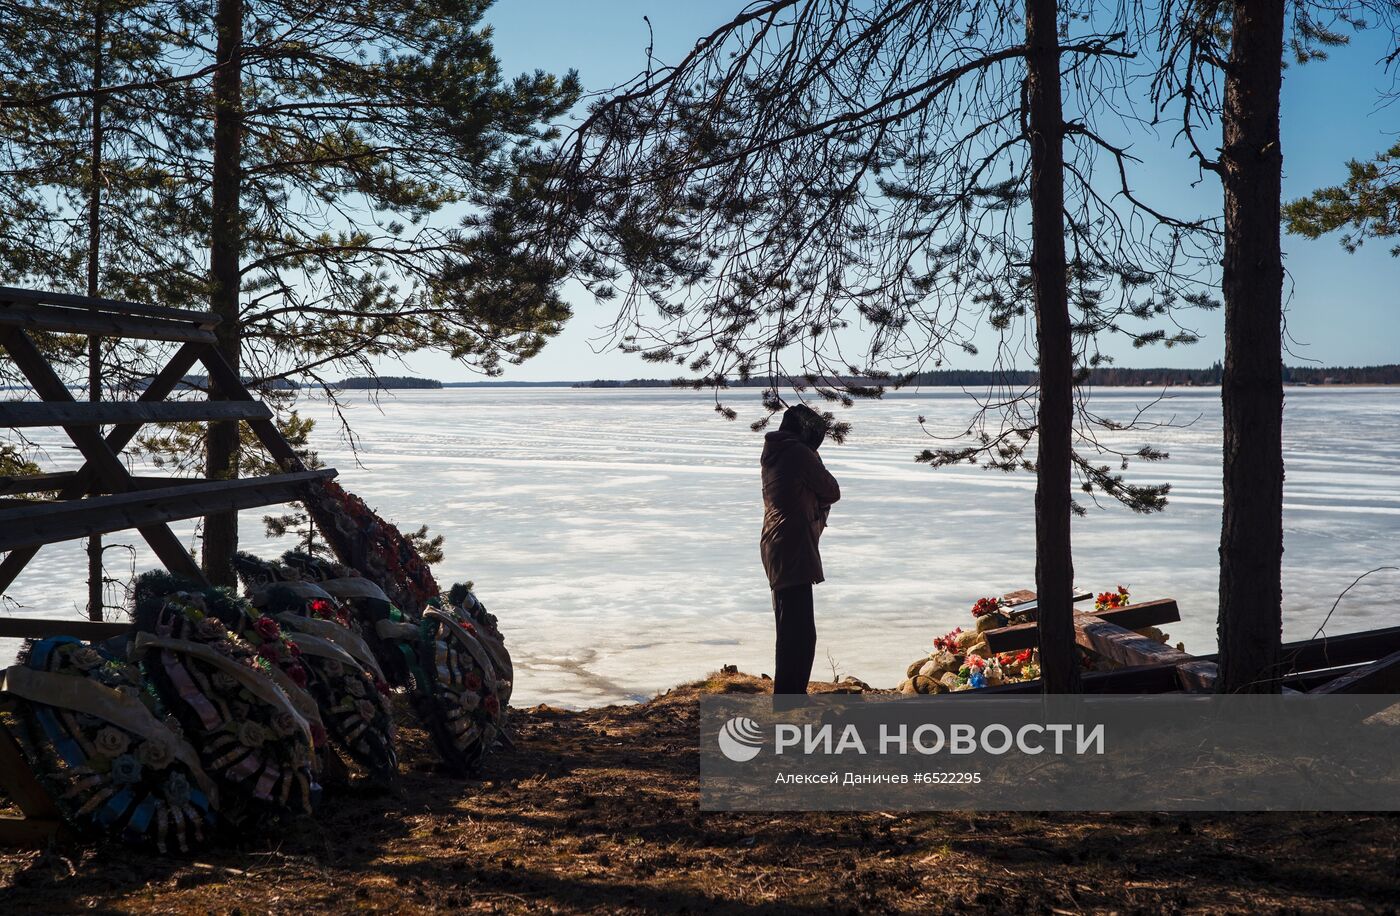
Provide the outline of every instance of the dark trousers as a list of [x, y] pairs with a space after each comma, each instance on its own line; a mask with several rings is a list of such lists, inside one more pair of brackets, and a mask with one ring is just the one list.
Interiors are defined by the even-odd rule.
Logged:
[[806, 584], [773, 590], [773, 604], [776, 626], [776, 656], [773, 689], [773, 694], [806, 694], [814, 659], [816, 640], [812, 585]]

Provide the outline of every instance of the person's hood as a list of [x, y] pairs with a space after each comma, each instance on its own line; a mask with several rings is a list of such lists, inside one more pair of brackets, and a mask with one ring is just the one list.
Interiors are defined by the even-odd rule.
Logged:
[[761, 457], [761, 465], [767, 467], [776, 464], [791, 448], [808, 448], [795, 434], [785, 431], [779, 430], [770, 432], [765, 435], [765, 442]]

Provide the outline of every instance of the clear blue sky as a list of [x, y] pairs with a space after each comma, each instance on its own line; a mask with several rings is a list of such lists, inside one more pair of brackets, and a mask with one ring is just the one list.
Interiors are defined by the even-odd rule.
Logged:
[[[662, 0], [498, 0], [487, 17], [495, 29], [495, 45], [506, 72], [577, 69], [587, 90], [605, 90], [643, 70], [649, 35], [643, 16], [651, 18], [657, 58], [673, 63], [702, 35], [730, 18], [743, 6], [742, 0], [713, 0], [691, 3]], [[1400, 260], [1389, 256], [1389, 245], [1372, 240], [1355, 255], [1346, 254], [1333, 235], [1315, 241], [1284, 235], [1284, 248], [1291, 282], [1288, 321], [1293, 353], [1288, 362], [1316, 361], [1328, 366], [1400, 362]], [[1368, 158], [1393, 144], [1400, 129], [1400, 102], [1386, 109], [1377, 105], [1378, 92], [1392, 83], [1376, 62], [1389, 50], [1380, 33], [1364, 33], [1323, 61], [1286, 71], [1283, 94], [1284, 197], [1299, 197], [1317, 187], [1342, 181], [1348, 158]], [[577, 288], [568, 291], [576, 315], [564, 333], [527, 364], [507, 369], [506, 380], [560, 380], [664, 375], [634, 356], [612, 352], [595, 353], [591, 341], [611, 316]], [[1207, 366], [1223, 354], [1219, 315], [1207, 317], [1197, 326], [1204, 339], [1196, 346], [1169, 351], [1122, 351], [1119, 365]], [[1147, 160], [1137, 180], [1160, 195], [1182, 193], [1182, 176], [1194, 176], [1181, 151], [1169, 148], [1167, 134], [1157, 146], [1142, 140], [1135, 150]], [[410, 360], [413, 374], [456, 380], [475, 377], [443, 356], [418, 355]], [[1219, 184], [1209, 175], [1197, 193], [1219, 196]], [[966, 368], [981, 368], [986, 359], [966, 357]]]

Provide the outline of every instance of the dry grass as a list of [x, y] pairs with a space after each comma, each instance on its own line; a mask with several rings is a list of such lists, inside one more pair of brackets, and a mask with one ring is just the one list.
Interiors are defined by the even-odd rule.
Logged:
[[698, 812], [697, 696], [703, 691], [758, 692], [766, 683], [743, 675], [716, 675], [642, 705], [569, 712], [543, 707], [515, 712], [517, 751], [491, 757], [477, 780], [459, 780], [436, 772], [424, 735], [404, 729], [406, 771], [397, 795], [336, 798], [321, 817], [272, 838], [205, 851], [196, 860], [158, 857], [112, 845], [0, 856], [0, 914], [69, 910], [230, 912], [460, 909], [517, 912], [1030, 912], [1053, 913], [1392, 912], [1400, 898], [1400, 818], [1380, 815], [878, 814], [729, 815]]

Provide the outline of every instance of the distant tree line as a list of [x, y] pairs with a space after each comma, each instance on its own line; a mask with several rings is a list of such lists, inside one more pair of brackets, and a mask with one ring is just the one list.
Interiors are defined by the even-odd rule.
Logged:
[[[1080, 385], [1118, 387], [1216, 386], [1222, 383], [1223, 365], [1218, 362], [1206, 369], [1097, 367], [1089, 370]], [[1388, 385], [1400, 383], [1400, 363], [1358, 367], [1283, 367], [1283, 381], [1287, 384], [1308, 384]], [[938, 370], [918, 374], [910, 379], [904, 387], [974, 387], [994, 385], [1028, 385], [1036, 383], [1037, 375], [1034, 370]], [[670, 380], [654, 379], [598, 380], [575, 383], [577, 388], [628, 388], [690, 386], [690, 379]], [[724, 387], [772, 388], [776, 386], [811, 385], [812, 379], [767, 377], [728, 381]], [[821, 383], [839, 385], [860, 384], [867, 381], [857, 376], [817, 380]]]
[[353, 376], [334, 383], [335, 388], [346, 389], [443, 389], [443, 384], [440, 380], [411, 377], [385, 376]]

